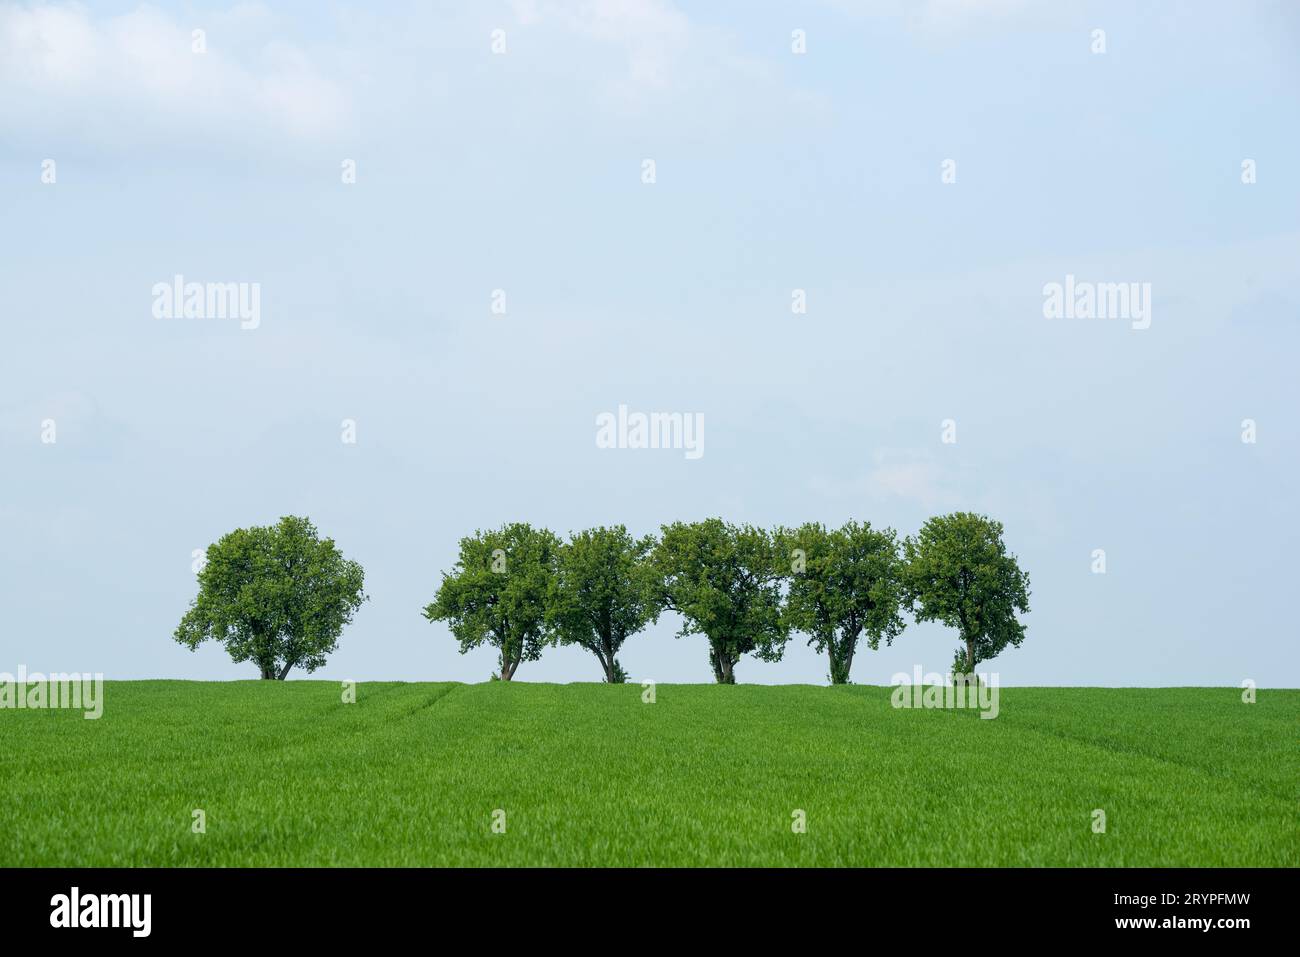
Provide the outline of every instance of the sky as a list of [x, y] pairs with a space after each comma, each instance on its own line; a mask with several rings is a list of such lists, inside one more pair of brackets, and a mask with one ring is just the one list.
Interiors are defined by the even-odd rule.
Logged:
[[[446, 626], [422, 617], [464, 534], [517, 520], [566, 532], [616, 522], [639, 534], [706, 516], [766, 526], [855, 519], [913, 534], [929, 516], [962, 509], [994, 516], [1032, 584], [1025, 643], [980, 666], [1012, 685], [1297, 687], [1300, 653], [1294, 616], [1300, 312], [1300, 7], [1287, 3], [1145, 5], [964, 0], [680, 3], [658, 0], [437, 3], [0, 3], [0, 602], [0, 671], [83, 671], [124, 678], [247, 679], [257, 674], [211, 643], [192, 653], [171, 638], [196, 589], [193, 554], [232, 529], [305, 514], [365, 569], [369, 597], [317, 679], [486, 681], [496, 663], [489, 647], [462, 656]], [[620, 659], [634, 680], [711, 681], [704, 637], [675, 638], [679, 622], [668, 614], [627, 643]], [[704, 451], [597, 447], [596, 417], [619, 408], [702, 416]], [[947, 670], [957, 637], [942, 625], [911, 623], [892, 646], [857, 656], [853, 680], [885, 685], [896, 672]], [[155, 288], [184, 282], [257, 284], [257, 321], [166, 314]], [[1045, 288], [1068, 282], [1150, 291], [1145, 317], [1048, 317]], [[828, 665], [796, 634], [779, 664], [742, 659], [740, 682], [825, 683]], [[599, 681], [597, 660], [577, 648], [554, 648], [518, 669], [517, 681]]]

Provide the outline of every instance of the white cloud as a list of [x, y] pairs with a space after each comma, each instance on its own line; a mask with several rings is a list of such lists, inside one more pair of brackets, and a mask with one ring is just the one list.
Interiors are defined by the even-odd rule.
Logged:
[[[778, 116], [799, 116], [805, 123], [828, 113], [828, 101], [805, 90], [790, 88], [778, 59], [753, 54], [729, 31], [693, 21], [671, 0], [504, 0], [498, 4], [431, 9], [418, 3], [383, 10], [349, 7], [306, 18], [252, 3], [182, 13], [143, 5], [122, 14], [106, 14], [66, 0], [40, 4], [0, 0], [0, 134], [56, 160], [68, 145], [124, 155], [170, 154], [191, 150], [214, 157], [304, 151], [316, 163], [320, 144], [338, 144], [348, 157], [360, 142], [376, 150], [426, 134], [441, 142], [447, 129], [482, 126], [521, 130], [562, 113], [583, 123], [631, 119], [639, 133], [665, 143], [665, 131], [693, 141], [753, 129], [768, 135]], [[487, 37], [496, 27], [506, 28], [509, 57], [491, 57]], [[192, 52], [192, 30], [206, 30], [206, 53]]]
[[[7, 129], [49, 138], [69, 136], [102, 144], [137, 147], [165, 137], [234, 142], [254, 140], [272, 134], [316, 139], [337, 134], [347, 124], [350, 107], [344, 86], [321, 73], [304, 50], [281, 42], [246, 42], [248, 33], [261, 33], [270, 17], [260, 6], [242, 5], [223, 14], [209, 13], [184, 23], [149, 5], [117, 16], [98, 16], [75, 2], [28, 5], [6, 3], [0, 8], [0, 121]], [[193, 29], [206, 30], [206, 52], [196, 54], [192, 47]]]
[[956, 477], [937, 463], [932, 455], [913, 449], [881, 449], [873, 453], [873, 465], [863, 476], [847, 481], [817, 477], [812, 480], [813, 492], [832, 499], [882, 501], [893, 499], [901, 499], [931, 511], [944, 510], [960, 506], [965, 501], [954, 485]]
[[640, 88], [666, 89], [672, 86], [678, 73], [680, 60], [692, 41], [692, 26], [683, 12], [663, 0], [587, 0], [577, 3], [554, 0], [514, 0], [512, 7], [521, 26], [556, 20], [574, 33], [589, 39], [621, 48], [626, 56], [629, 85]]
[[982, 23], [996, 23], [1006, 18], [1027, 11], [1030, 7], [1028, 0], [828, 0], [831, 6], [852, 16], [869, 16], [903, 20], [914, 28], [939, 31], [954, 30]]
[[676, 123], [689, 123], [696, 135], [718, 125], [721, 117], [763, 123], [780, 114], [807, 116], [827, 108], [820, 98], [784, 86], [783, 75], [775, 61], [746, 52], [733, 32], [694, 21], [669, 0], [510, 0], [515, 22], [525, 39], [521, 47], [546, 50], [565, 59], [564, 72], [579, 76], [580, 96], [590, 90], [609, 111], [649, 116], [670, 106]]
[[930, 509], [954, 507], [960, 503], [961, 498], [949, 484], [949, 475], [928, 456], [920, 456], [914, 453], [899, 453], [884, 451], [876, 453], [874, 466], [865, 477], [868, 491], [878, 495], [898, 497]]

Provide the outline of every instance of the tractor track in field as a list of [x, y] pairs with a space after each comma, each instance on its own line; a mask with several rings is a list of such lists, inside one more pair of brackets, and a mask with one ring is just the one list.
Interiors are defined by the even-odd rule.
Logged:
[[1140, 759], [1174, 768], [1215, 781], [1232, 785], [1245, 792], [1290, 807], [1291, 800], [1289, 796], [1275, 792], [1269, 785], [1247, 780], [1214, 767], [1190, 762], [1172, 756], [1125, 744], [1087, 737], [1061, 729], [1031, 724], [1012, 725], [1015, 730], [1067, 742], [1123, 759]]
[[451, 694], [464, 686], [459, 684], [453, 684], [440, 690], [428, 699], [403, 714], [401, 720], [406, 720], [421, 712], [428, 710], [443, 700]]

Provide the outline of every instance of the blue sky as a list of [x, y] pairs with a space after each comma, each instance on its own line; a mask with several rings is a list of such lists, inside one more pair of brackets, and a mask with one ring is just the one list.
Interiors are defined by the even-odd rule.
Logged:
[[[912, 533], [928, 515], [961, 508], [996, 516], [1033, 583], [1026, 643], [988, 664], [1006, 685], [1295, 685], [1300, 662], [1293, 616], [1300, 269], [1300, 13], [1289, 3], [1149, 5], [956, 1], [787, 3], [536, 2], [463, 4], [0, 4], [0, 260], [5, 346], [0, 352], [0, 669], [103, 671], [108, 677], [251, 678], [213, 645], [191, 654], [170, 637], [196, 589], [190, 555], [232, 528], [304, 513], [365, 566], [370, 597], [319, 678], [482, 681], [495, 663], [490, 649], [461, 656], [445, 627], [420, 617], [465, 532], [519, 519], [563, 531], [621, 521], [637, 532], [708, 515], [765, 525], [858, 519]], [[706, 454], [595, 447], [595, 416], [618, 408], [702, 413]], [[178, 274], [200, 282], [258, 282], [261, 323], [153, 317], [151, 287]], [[1151, 324], [1043, 317], [1043, 286], [1065, 280], [1151, 283]], [[668, 616], [627, 645], [621, 660], [635, 679], [710, 680], [703, 638], [676, 639]], [[880, 685], [897, 672], [946, 667], [956, 640], [942, 626], [911, 624], [892, 648], [858, 656], [853, 679]], [[740, 681], [823, 682], [827, 666], [795, 637], [780, 665], [743, 660]], [[597, 680], [599, 665], [582, 651], [561, 648], [519, 668], [519, 680]], [[341, 442], [341, 420], [356, 421], [357, 443]], [[494, 289], [506, 291], [507, 315], [491, 313]], [[807, 313], [791, 312], [792, 290], [806, 290]], [[1093, 574], [1093, 549], [1106, 550], [1106, 574]]]

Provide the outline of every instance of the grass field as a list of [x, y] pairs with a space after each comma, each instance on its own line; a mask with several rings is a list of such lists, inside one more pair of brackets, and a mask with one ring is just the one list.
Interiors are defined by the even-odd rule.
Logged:
[[[975, 711], [894, 710], [886, 687], [659, 685], [656, 704], [642, 704], [640, 686], [362, 683], [355, 704], [341, 704], [338, 683], [312, 681], [215, 683], [107, 682], [99, 721], [68, 711], [0, 711], [5, 773], [0, 788], [0, 865], [1300, 865], [1298, 691], [1261, 691], [1255, 705], [1243, 704], [1237, 689], [1002, 689], [999, 717], [981, 721]], [[207, 833], [191, 833], [192, 810], [205, 810]], [[806, 811], [807, 832], [791, 833], [793, 810]], [[1106, 834], [1092, 833], [1095, 808], [1106, 810]], [[506, 833], [491, 832], [493, 810], [505, 810]]]

